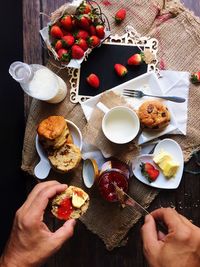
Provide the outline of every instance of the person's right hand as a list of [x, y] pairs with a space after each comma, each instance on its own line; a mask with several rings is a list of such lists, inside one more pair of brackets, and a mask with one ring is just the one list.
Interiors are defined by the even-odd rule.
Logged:
[[[200, 267], [200, 228], [194, 225], [188, 220], [183, 216], [177, 213], [174, 209], [170, 208], [161, 208], [154, 211], [149, 215], [145, 216], [145, 222], [141, 229], [143, 244], [144, 254], [148, 262], [150, 267]], [[166, 235], [157, 232], [156, 227], [155, 220], [159, 220], [165, 223], [168, 229], [168, 234]]]

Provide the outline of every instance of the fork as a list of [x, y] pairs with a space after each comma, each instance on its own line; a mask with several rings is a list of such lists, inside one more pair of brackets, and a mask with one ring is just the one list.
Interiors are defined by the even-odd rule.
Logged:
[[179, 103], [182, 103], [186, 101], [186, 99], [181, 97], [171, 96], [164, 96], [152, 95], [146, 94], [141, 91], [137, 90], [125, 89], [123, 89], [123, 95], [126, 96], [138, 98], [142, 98], [144, 96], [154, 97], [163, 99]]

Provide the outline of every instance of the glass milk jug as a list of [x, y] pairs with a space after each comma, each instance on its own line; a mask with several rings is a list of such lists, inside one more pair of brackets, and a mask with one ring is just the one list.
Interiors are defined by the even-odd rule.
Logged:
[[51, 103], [58, 103], [62, 101], [66, 97], [67, 91], [67, 87], [65, 82], [58, 76], [53, 72], [46, 67], [38, 64], [33, 64], [29, 65], [22, 62], [16, 61], [10, 65], [9, 72], [12, 77], [18, 82], [19, 82], [21, 86], [25, 93], [34, 98]]

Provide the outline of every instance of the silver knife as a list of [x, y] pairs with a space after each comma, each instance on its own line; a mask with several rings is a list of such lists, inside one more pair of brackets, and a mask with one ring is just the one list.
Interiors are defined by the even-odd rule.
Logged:
[[[123, 205], [134, 208], [137, 211], [143, 216], [149, 215], [150, 213], [140, 204], [120, 188], [115, 184], [117, 183], [113, 183], [118, 199], [122, 205]], [[167, 228], [163, 223], [163, 222], [156, 220], [157, 231], [158, 230], [162, 232], [162, 233], [167, 234], [168, 232]]]

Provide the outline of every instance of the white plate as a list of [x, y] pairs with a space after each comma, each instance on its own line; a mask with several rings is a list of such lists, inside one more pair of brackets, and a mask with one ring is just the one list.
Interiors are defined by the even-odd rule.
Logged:
[[137, 179], [144, 183], [145, 184], [156, 188], [169, 189], [174, 189], [178, 187], [182, 178], [183, 172], [184, 163], [182, 150], [178, 143], [171, 139], [164, 139], [157, 144], [154, 150], [154, 156], [158, 153], [162, 150], [163, 150], [171, 154], [176, 162], [178, 162], [179, 166], [178, 170], [175, 176], [175, 177], [169, 179], [165, 178], [161, 171], [161, 169], [159, 175], [156, 180], [156, 181], [150, 183], [141, 173], [141, 169], [140, 166], [141, 162], [149, 162], [153, 164], [158, 170], [159, 168], [153, 161], [153, 155], [151, 154], [140, 155], [133, 164], [133, 173]]
[[[35, 166], [34, 173], [37, 178], [41, 179], [45, 179], [48, 175], [51, 168], [51, 166], [46, 154], [38, 139], [38, 135], [36, 135], [36, 149], [40, 158], [40, 162]], [[80, 130], [79, 129], [72, 121], [66, 120], [68, 127], [73, 139], [74, 144], [80, 148], [80, 151], [82, 148], [82, 135]]]
[[[152, 73], [147, 73], [126, 82], [109, 90], [109, 91], [113, 91], [118, 94], [122, 95], [123, 91], [123, 89], [133, 89], [140, 90], [146, 93], [152, 94], [163, 95], [163, 93], [158, 82], [158, 79], [155, 73], [151, 72]], [[162, 136], [166, 134], [169, 134], [176, 129], [177, 129], [177, 125], [172, 111], [168, 105], [168, 101], [163, 101], [163, 102], [168, 108], [170, 112], [171, 116], [171, 120], [168, 126], [162, 130], [160, 131], [146, 131], [144, 130], [139, 134], [138, 139], [138, 144], [140, 145], [156, 138]], [[87, 100], [81, 104], [84, 113], [87, 120], [89, 120], [94, 108], [95, 108], [101, 96], [101, 94], [98, 95]], [[126, 101], [135, 109], [137, 110], [142, 103], [147, 100], [154, 99], [156, 98], [150, 97], [144, 97], [139, 99], [135, 98], [125, 97]]]

